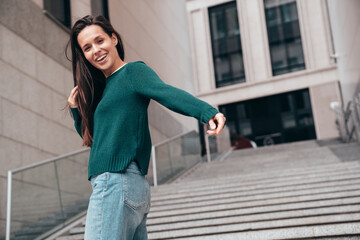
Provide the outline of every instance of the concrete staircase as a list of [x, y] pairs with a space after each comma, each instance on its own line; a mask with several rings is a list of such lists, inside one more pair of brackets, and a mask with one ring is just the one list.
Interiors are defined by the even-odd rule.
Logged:
[[[152, 189], [152, 206], [148, 218], [148, 239], [247, 239], [360, 239], [360, 153], [360, 147], [359, 143], [347, 144], [341, 144], [335, 140], [324, 142], [308, 141], [232, 152], [229, 157], [220, 162], [202, 163], [197, 165], [173, 183], [160, 186]], [[83, 239], [85, 219], [81, 219], [76, 227], [71, 228], [65, 236], [57, 237], [58, 240]]]

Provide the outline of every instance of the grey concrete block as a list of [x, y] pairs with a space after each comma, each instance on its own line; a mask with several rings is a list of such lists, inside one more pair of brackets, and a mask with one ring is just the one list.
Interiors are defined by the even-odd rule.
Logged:
[[55, 91], [56, 91], [61, 94], [65, 94], [63, 93], [65, 83], [64, 80], [65, 72], [66, 72], [70, 71], [62, 65], [55, 61], [50, 57], [42, 52], [38, 50], [36, 52], [36, 78], [44, 84]]
[[58, 155], [66, 153], [68, 143], [65, 140], [65, 134], [66, 128], [60, 125], [53, 122], [48, 121], [47, 119], [39, 118], [37, 123], [38, 133], [38, 145], [39, 149], [53, 153]]
[[3, 124], [3, 135], [18, 141], [28, 144], [32, 146], [37, 147], [38, 143], [38, 128], [37, 123], [38, 125], [39, 118], [36, 114], [25, 109], [17, 105], [3, 99], [2, 102]]
[[22, 144], [8, 138], [6, 138], [2, 136], [0, 136], [0, 156], [1, 162], [0, 175], [6, 177], [7, 175], [8, 170], [11, 170], [22, 166]]
[[5, 238], [6, 230], [6, 220], [4, 219], [0, 219], [0, 238]]
[[21, 94], [22, 92], [22, 100], [21, 104], [22, 106], [31, 110], [47, 118], [51, 119], [53, 118], [52, 113], [52, 90], [37, 81], [33, 79], [28, 77], [24, 77], [22, 83], [23, 84]]
[[69, 38], [69, 33], [59, 26], [52, 20], [46, 16], [40, 8], [31, 0], [2, 0], [0, 11], [0, 23], [18, 35], [27, 42], [31, 44], [43, 52], [45, 52], [55, 60], [70, 70], [70, 62], [66, 60], [64, 54], [65, 46]]
[[22, 95], [22, 91], [24, 74], [19, 71], [16, 69], [11, 65], [0, 59], [0, 73], [1, 71], [0, 80], [0, 96], [20, 104], [21, 103]]
[[0, 46], [1, 52], [0, 58], [4, 61], [10, 64], [17, 69], [22, 72], [32, 77], [36, 77], [36, 51], [34, 47], [23, 39], [21, 37], [2, 25], [0, 25], [0, 35], [2, 39], [2, 46]]

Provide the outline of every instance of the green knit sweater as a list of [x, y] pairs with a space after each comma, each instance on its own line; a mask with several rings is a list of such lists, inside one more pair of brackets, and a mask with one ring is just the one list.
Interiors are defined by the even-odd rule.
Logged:
[[[178, 113], [196, 118], [202, 122], [207, 123], [218, 111], [207, 103], [198, 99], [184, 91], [166, 84], [162, 81], [154, 71], [143, 62], [138, 61], [134, 62], [130, 62], [125, 65], [106, 79], [106, 85], [101, 99], [94, 113], [93, 140], [91, 148], [88, 169], [88, 180], [91, 176], [106, 172], [119, 172], [126, 169], [129, 163], [134, 160], [138, 162], [141, 172], [146, 176], [148, 169], [151, 150], [151, 140], [149, 131], [147, 110], [150, 100], [153, 99], [168, 108]], [[70, 108], [75, 121], [75, 128], [81, 137], [81, 117], [77, 108]]]

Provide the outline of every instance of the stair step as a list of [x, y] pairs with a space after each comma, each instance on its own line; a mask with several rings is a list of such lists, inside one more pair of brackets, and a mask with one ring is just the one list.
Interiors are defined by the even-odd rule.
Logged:
[[[152, 206], [156, 209], [155, 207], [163, 206], [173, 204], [181, 204], [185, 203], [212, 200], [221, 198], [242, 197], [252, 195], [275, 193], [279, 193], [283, 192], [301, 190], [306, 191], [310, 191], [315, 193], [320, 192], [332, 191], [328, 189], [333, 187], [334, 191], [338, 191], [339, 187], [342, 188], [343, 186], [350, 187], [350, 189], [357, 189], [351, 184], [358, 184], [360, 180], [360, 173], [359, 177], [352, 179], [351, 176], [343, 176], [337, 180], [337, 178], [329, 180], [330, 179], [316, 179], [317, 181], [313, 182], [306, 180], [294, 183], [290, 182], [285, 182], [277, 184], [269, 185], [258, 185], [247, 187], [239, 187], [231, 189], [220, 189], [216, 191], [212, 191], [201, 193], [192, 193], [173, 194], [165, 198], [165, 196], [152, 201]], [[348, 177], [351, 179], [346, 179]]]
[[56, 240], [84, 240], [84, 234], [78, 234], [74, 235], [64, 236], [56, 238]]
[[[245, 173], [238, 173], [234, 176], [225, 175], [220, 178], [211, 178], [207, 180], [195, 180], [185, 184], [182, 182], [157, 186], [152, 189], [153, 194], [156, 195], [163, 191], [174, 191], [174, 189], [179, 190], [186, 190], [193, 189], [193, 187], [212, 186], [216, 186], [244, 181], [250, 182], [261, 181], [265, 182], [268, 181], [280, 180], [288, 178], [298, 178], [318, 176], [337, 175], [341, 173], [352, 172], [356, 172], [360, 167], [360, 162], [352, 162], [348, 163], [337, 163], [333, 165], [329, 168], [325, 166], [322, 166], [318, 168], [305, 168], [285, 169], [273, 171], [267, 171], [265, 175], [264, 172], [243, 174]], [[239, 168], [239, 166], [233, 166], [233, 168]]]
[[[353, 223], [344, 223], [313, 226], [307, 226], [286, 228], [276, 229], [263, 230], [244, 232], [236, 232], [225, 234], [213, 235], [209, 235], [190, 237], [180, 238], [176, 238], [177, 240], [181, 240], [185, 239], [190, 240], [194, 239], [199, 240], [248, 240], [271, 239], [283, 240], [288, 239], [301, 239], [310, 238], [329, 237], [327, 236], [336, 237], [332, 239], [336, 239], [337, 235], [340, 239], [343, 237], [354, 235], [360, 236], [360, 223], [357, 222]], [[156, 239], [161, 239], [149, 235], [149, 240]]]
[[191, 199], [183, 203], [168, 204], [164, 206], [152, 207], [150, 210], [151, 213], [168, 211], [180, 209], [189, 209], [222, 204], [225, 205], [237, 203], [243, 203], [243, 206], [256, 205], [280, 204], [283, 203], [298, 202], [318, 200], [325, 199], [331, 199], [360, 196], [360, 186], [353, 185], [355, 186], [342, 186], [337, 189], [321, 189], [315, 192], [310, 193], [306, 191], [288, 191], [271, 193], [254, 195], [246, 195], [247, 193], [239, 192], [236, 196], [235, 193], [232, 197], [226, 196], [217, 196], [213, 199], [206, 199], [198, 201], [191, 202]]
[[256, 231], [266, 229], [288, 228], [291, 227], [306, 226], [327, 224], [334, 223], [339, 223], [359, 221], [358, 225], [359, 227], [355, 233], [360, 234], [360, 213], [349, 213], [347, 214], [342, 214], [321, 216], [309, 217], [298, 218], [292, 219], [286, 219], [265, 221], [261, 221], [249, 223], [242, 223], [234, 224], [222, 225], [207, 227], [188, 228], [184, 229], [177, 230], [153, 232], [148, 234], [150, 239], [164, 239], [184, 237], [190, 237], [206, 235], [210, 235], [214, 234], [231, 232]]
[[239, 223], [248, 223], [264, 221], [269, 221], [285, 219], [295, 219], [303, 217], [323, 216], [339, 214], [352, 213], [360, 213], [360, 204], [356, 205], [340, 206], [317, 208], [296, 210], [290, 211], [283, 211], [268, 213], [262, 213], [250, 215], [243, 215], [222, 217], [196, 220], [181, 222], [175, 222], [171, 223], [165, 222], [161, 224], [153, 224], [152, 225], [150, 221], [147, 228], [148, 232], [165, 231], [169, 231], [178, 229], [182, 229], [204, 227], [216, 226], [232, 224]]
[[323, 200], [317, 200], [305, 202], [285, 203], [286, 204], [263, 205], [265, 206], [249, 203], [247, 205], [244, 203], [237, 203], [224, 205], [212, 206], [190, 209], [184, 209], [162, 212], [149, 213], [148, 218], [148, 224], [155, 224], [169, 222], [189, 221], [203, 219], [207, 219], [230, 216], [247, 215], [265, 213], [270, 213], [282, 211], [292, 211], [302, 209], [308, 209], [328, 207], [350, 205], [355, 205], [360, 203], [360, 197], [350, 197], [346, 198]]

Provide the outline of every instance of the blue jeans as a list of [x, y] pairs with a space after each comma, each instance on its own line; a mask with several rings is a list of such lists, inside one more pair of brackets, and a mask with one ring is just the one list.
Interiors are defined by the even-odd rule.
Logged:
[[90, 179], [93, 191], [91, 195], [87, 212], [84, 240], [147, 240], [146, 221], [150, 206], [150, 187], [148, 182], [139, 170], [137, 165], [133, 160], [130, 164], [125, 172], [117, 173], [113, 173], [107, 172], [94, 176]]

